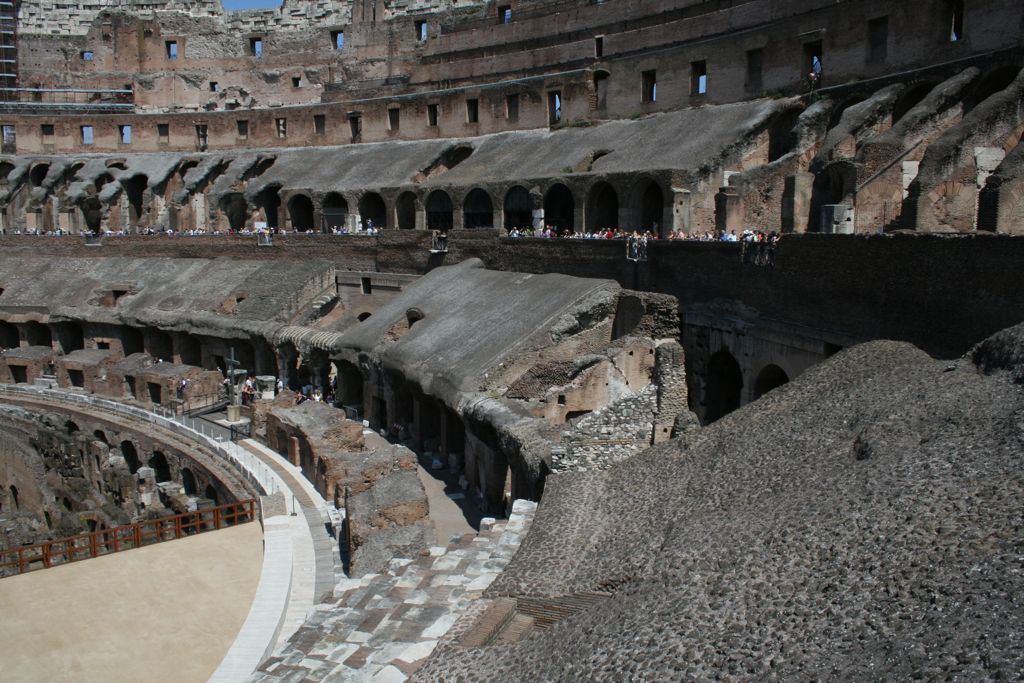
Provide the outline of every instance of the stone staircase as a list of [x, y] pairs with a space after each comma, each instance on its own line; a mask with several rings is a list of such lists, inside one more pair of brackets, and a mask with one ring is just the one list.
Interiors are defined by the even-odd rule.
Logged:
[[516, 500], [509, 520], [483, 519], [479, 533], [453, 538], [448, 547], [433, 547], [418, 557], [393, 559], [385, 573], [338, 581], [331, 601], [317, 605], [287, 644], [262, 664], [251, 680], [295, 683], [308, 680], [354, 681], [402, 681], [418, 669], [451, 627], [480, 596], [511, 559], [528, 531], [537, 504]]

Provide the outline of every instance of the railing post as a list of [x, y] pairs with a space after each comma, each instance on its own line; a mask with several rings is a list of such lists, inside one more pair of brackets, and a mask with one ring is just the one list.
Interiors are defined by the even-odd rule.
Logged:
[[90, 553], [93, 558], [97, 557], [98, 551], [96, 540], [96, 532], [91, 532], [89, 535], [89, 543]]
[[214, 509], [214, 528], [218, 531], [221, 527], [221, 509], [218, 507]]
[[141, 539], [141, 525], [136, 523], [133, 527], [133, 540], [136, 548], [141, 547], [142, 544]]

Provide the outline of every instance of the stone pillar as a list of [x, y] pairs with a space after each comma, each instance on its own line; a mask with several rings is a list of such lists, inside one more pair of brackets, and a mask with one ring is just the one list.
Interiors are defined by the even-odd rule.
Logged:
[[415, 210], [415, 230], [427, 230], [427, 220], [425, 208], [419, 205], [418, 201]]
[[297, 437], [291, 436], [288, 440], [288, 453], [289, 461], [294, 465], [301, 468], [300, 452], [299, 441]]
[[672, 188], [673, 198], [672, 221], [672, 230], [689, 234], [692, 224], [691, 208], [692, 200], [690, 191], [686, 189], [676, 188]]
[[799, 172], [785, 178], [781, 212], [781, 232], [786, 233], [803, 233], [807, 231], [809, 212], [813, 190], [814, 174], [807, 172]]
[[728, 232], [734, 231], [738, 234], [743, 230], [743, 200], [737, 188], [723, 185], [715, 196], [715, 221], [716, 229]]
[[277, 348], [278, 375], [285, 387], [289, 386], [291, 378], [292, 368], [297, 355], [291, 347]]

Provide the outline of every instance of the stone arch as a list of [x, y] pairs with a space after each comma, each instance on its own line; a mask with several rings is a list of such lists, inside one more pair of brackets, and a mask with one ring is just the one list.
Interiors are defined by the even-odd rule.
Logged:
[[290, 223], [292, 231], [305, 232], [310, 231], [314, 229], [314, 210], [312, 201], [308, 195], [298, 193], [289, 198], [287, 205]]
[[795, 147], [796, 141], [795, 128], [802, 111], [796, 108], [791, 108], [777, 115], [769, 128], [769, 162], [774, 162], [791, 151]]
[[192, 496], [196, 495], [197, 489], [195, 476], [190, 468], [186, 467], [181, 469], [181, 479], [183, 488], [186, 495]]
[[431, 230], [438, 230], [447, 231], [453, 227], [453, 205], [450, 197], [444, 190], [435, 190], [427, 196], [426, 203], [427, 228]]
[[649, 230], [661, 237], [667, 237], [668, 226], [664, 222], [666, 196], [671, 196], [666, 194], [657, 180], [648, 176], [640, 179], [636, 183], [632, 194], [633, 214], [634, 225], [629, 227], [645, 231]]
[[144, 339], [141, 331], [135, 328], [128, 326], [124, 326], [120, 328], [121, 330], [121, 338], [124, 356], [128, 356], [136, 353], [140, 353], [144, 352]]
[[787, 374], [779, 365], [769, 364], [762, 369], [758, 374], [754, 383], [754, 398], [755, 400], [772, 390], [788, 382], [789, 378]]
[[213, 484], [209, 484], [205, 487], [204, 494], [204, 498], [212, 501], [215, 505], [219, 505], [219, 496], [217, 491]]
[[76, 350], [84, 349], [84, 332], [80, 324], [74, 321], [67, 321], [53, 324], [52, 329], [55, 333], [61, 352], [66, 354]]
[[586, 231], [591, 232], [604, 231], [610, 228], [619, 228], [619, 203], [617, 191], [606, 181], [599, 181], [592, 186], [588, 194], [586, 218]]
[[161, 451], [156, 450], [147, 461], [147, 465], [154, 470], [155, 478], [157, 483], [172, 481], [170, 467], [167, 458]]
[[262, 210], [266, 222], [269, 228], [279, 228], [279, 214], [281, 202], [280, 197], [278, 193], [279, 185], [270, 185], [261, 190], [256, 196], [255, 203], [258, 209]]
[[50, 165], [47, 163], [39, 163], [32, 166], [29, 175], [29, 180], [32, 187], [41, 187], [49, 171]]
[[969, 112], [993, 95], [997, 94], [1009, 86], [1020, 73], [1021, 67], [1017, 65], [1002, 65], [991, 70], [982, 77], [964, 100], [964, 113]]
[[572, 233], [574, 229], [575, 201], [571, 190], [565, 185], [561, 183], [556, 183], [549, 188], [544, 199], [544, 218], [545, 226], [551, 226], [561, 235]]
[[821, 210], [823, 206], [846, 203], [849, 198], [852, 202], [852, 197], [856, 189], [856, 168], [850, 161], [837, 161], [830, 164], [816, 174], [812, 188], [812, 196], [810, 204], [810, 215], [808, 219], [808, 231], [821, 231], [823, 227], [821, 223]]
[[148, 177], [143, 174], [138, 174], [124, 180], [118, 180], [124, 189], [129, 209], [129, 225], [132, 227], [138, 227], [142, 219], [144, 211], [144, 194], [148, 184]]
[[249, 213], [249, 207], [246, 201], [243, 193], [237, 192], [224, 194], [219, 201], [220, 209], [227, 218], [230, 230], [237, 232], [243, 230], [246, 226]]
[[416, 228], [417, 199], [415, 193], [407, 191], [400, 194], [396, 201], [395, 208], [396, 226], [400, 229], [404, 229], [411, 230]]
[[380, 194], [373, 192], [368, 192], [361, 197], [358, 204], [359, 212], [363, 227], [368, 228], [372, 224], [373, 227], [380, 229], [386, 228], [387, 222], [387, 213], [385, 201]]
[[104, 444], [110, 446], [105, 432], [101, 429], [96, 429], [93, 433], [94, 438]]
[[328, 232], [337, 229], [344, 228], [347, 224], [349, 209], [347, 200], [338, 192], [330, 192], [324, 198], [322, 205], [322, 212], [324, 227]]
[[479, 228], [492, 228], [494, 222], [493, 203], [489, 194], [481, 188], [475, 188], [468, 193], [463, 203], [464, 227], [468, 229]]
[[178, 350], [181, 364], [202, 367], [202, 361], [201, 344], [198, 338], [188, 333], [180, 333], [178, 339]]
[[839, 124], [845, 111], [851, 107], [861, 103], [866, 99], [865, 94], [855, 94], [842, 101], [833, 109], [828, 123], [827, 130], [830, 130]]
[[29, 346], [45, 346], [52, 347], [52, 335], [49, 326], [34, 321], [30, 321], [24, 324], [25, 338]]
[[146, 341], [146, 350], [152, 357], [169, 362], [173, 360], [173, 342], [170, 334], [158, 328], [148, 328], [144, 337], [144, 341]]
[[731, 353], [727, 349], [722, 349], [711, 356], [706, 373], [704, 423], [708, 424], [735, 410], [740, 406], [743, 383], [742, 373], [738, 363]]
[[15, 168], [14, 164], [7, 161], [0, 161], [0, 182], [6, 182], [7, 178], [11, 171]]
[[929, 82], [919, 83], [906, 89], [898, 98], [893, 107], [892, 114], [892, 123], [894, 124], [901, 120], [908, 112], [919, 104], [937, 85], [935, 82], [927, 81]]
[[506, 192], [503, 203], [504, 225], [505, 229], [510, 231], [514, 228], [531, 228], [533, 223], [533, 200], [528, 190], [521, 186], [517, 185], [512, 187]]
[[100, 232], [103, 213], [103, 206], [99, 199], [95, 196], [88, 196], [81, 202], [80, 209], [82, 213], [82, 217], [87, 229], [94, 234]]
[[130, 440], [125, 440], [120, 443], [119, 449], [128, 467], [130, 473], [135, 474], [141, 466], [141, 461], [135, 446]]

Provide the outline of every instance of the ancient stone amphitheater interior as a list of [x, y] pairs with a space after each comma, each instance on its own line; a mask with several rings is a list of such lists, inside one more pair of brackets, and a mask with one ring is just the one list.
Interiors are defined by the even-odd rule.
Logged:
[[1024, 680], [1024, 111], [1024, 4], [1010, 0], [294, 0], [256, 9], [243, 0], [0, 0], [0, 606], [0, 679], [16, 681], [940, 681]]

